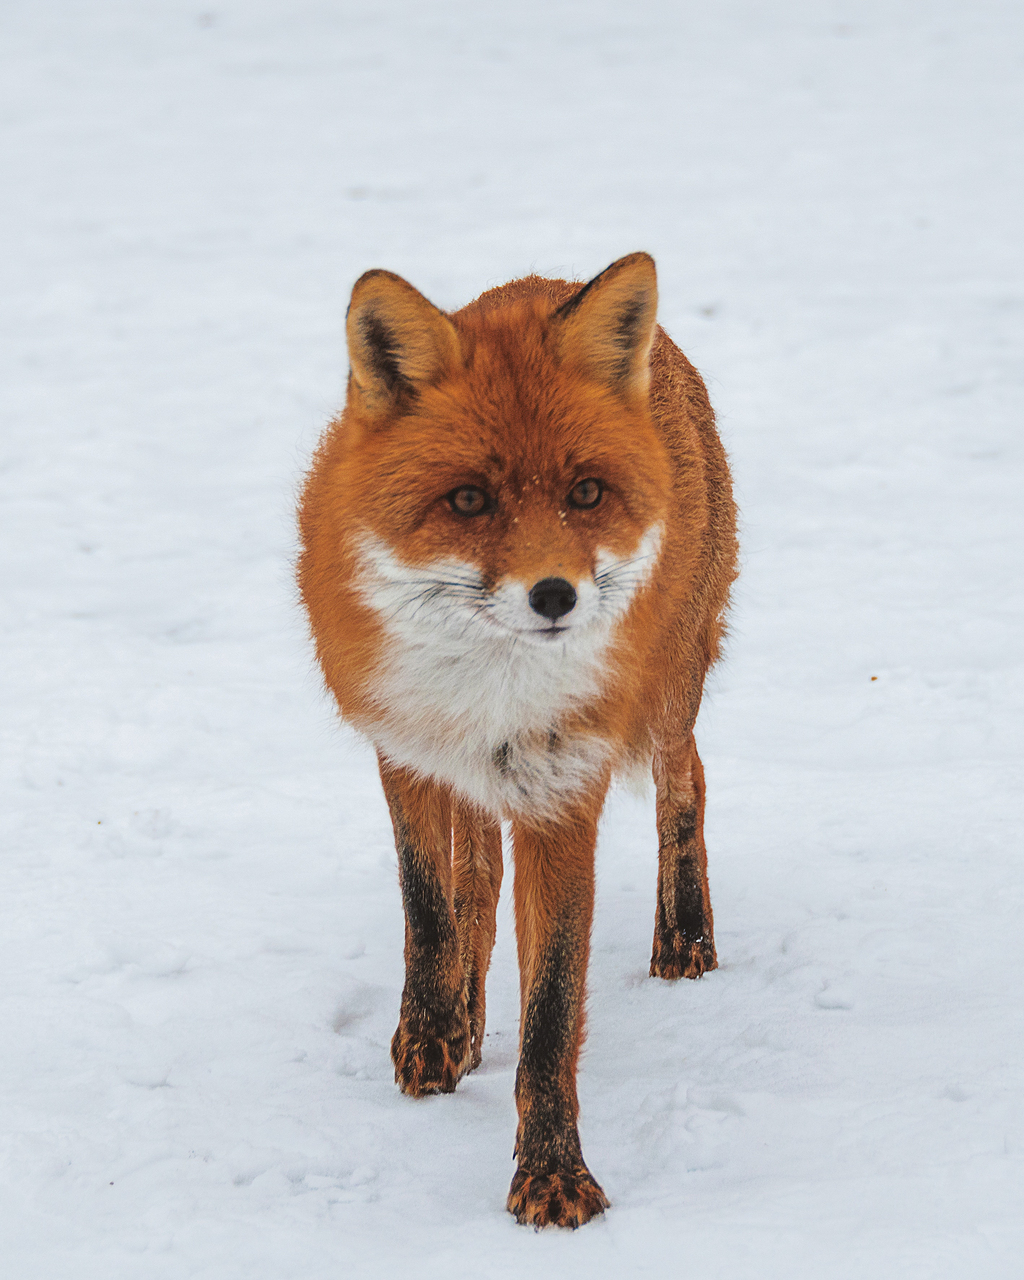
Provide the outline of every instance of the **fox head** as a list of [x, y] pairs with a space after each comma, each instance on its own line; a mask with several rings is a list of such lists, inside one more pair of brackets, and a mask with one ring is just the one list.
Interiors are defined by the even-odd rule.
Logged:
[[641, 252], [622, 258], [559, 305], [550, 296], [529, 292], [510, 299], [497, 289], [454, 317], [441, 312], [402, 278], [384, 271], [369, 271], [356, 283], [346, 321], [351, 370], [345, 420], [347, 447], [342, 499], [364, 532], [363, 551], [371, 562], [374, 605], [409, 637], [437, 629], [456, 630], [465, 638], [502, 635], [534, 646], [569, 641], [621, 616], [657, 558], [670, 483], [665, 447], [652, 424], [649, 403], [649, 356], [655, 333], [657, 294], [654, 260]]

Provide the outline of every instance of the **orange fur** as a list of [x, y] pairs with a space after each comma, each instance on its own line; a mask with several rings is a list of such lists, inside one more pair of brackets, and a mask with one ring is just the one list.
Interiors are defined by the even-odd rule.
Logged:
[[[729, 473], [703, 382], [657, 323], [653, 260], [634, 253], [586, 285], [529, 277], [491, 290], [454, 315], [443, 314], [396, 275], [371, 271], [356, 283], [347, 320], [351, 369], [347, 406], [322, 439], [302, 495], [299, 580], [325, 679], [344, 717], [375, 742], [394, 823], [406, 916], [406, 987], [393, 1052], [399, 1086], [415, 1095], [449, 1089], [481, 1059], [485, 987], [501, 873], [500, 819], [513, 820], [516, 920], [522, 996], [518, 1159], [508, 1206], [520, 1221], [578, 1226], [608, 1201], [584, 1165], [576, 1129], [576, 1073], [593, 896], [593, 853], [597, 822], [613, 773], [653, 764], [658, 797], [659, 878], [652, 975], [696, 977], [716, 964], [703, 835], [704, 781], [692, 734], [706, 671], [718, 655], [736, 548]], [[560, 606], [530, 593], [547, 583], [571, 593]], [[580, 506], [581, 481], [600, 484], [595, 505]], [[457, 502], [486, 505], [465, 515]]]

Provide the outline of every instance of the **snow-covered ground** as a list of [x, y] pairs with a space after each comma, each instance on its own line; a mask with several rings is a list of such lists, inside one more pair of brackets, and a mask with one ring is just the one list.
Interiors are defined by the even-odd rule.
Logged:
[[[1018, 1280], [1024, 1272], [1024, 880], [1021, 873], [1024, 316], [1024, 9], [1012, 0], [515, 0], [67, 0], [3, 6], [0, 52], [3, 133], [0, 292], [3, 841], [0, 952], [0, 1269], [14, 1280], [269, 1280], [415, 1275]], [[451, 1096], [416, 1103], [397, 1094], [387, 1053], [402, 984], [401, 915], [388, 819], [368, 749], [336, 726], [321, 695], [291, 583], [294, 492], [319, 430], [344, 393], [343, 313], [353, 278], [372, 265], [399, 271], [446, 308], [527, 270], [587, 277], [639, 247], [659, 261], [663, 321], [707, 377], [735, 468], [746, 552], [729, 653], [699, 723], [709, 785], [708, 839], [721, 968], [697, 984], [646, 979], [654, 912], [653, 804], [616, 794], [602, 828], [587, 1051], [580, 1074], [584, 1150], [615, 1207], [578, 1234], [521, 1230], [508, 1215], [518, 988], [507, 900], [491, 975], [485, 1064]]]

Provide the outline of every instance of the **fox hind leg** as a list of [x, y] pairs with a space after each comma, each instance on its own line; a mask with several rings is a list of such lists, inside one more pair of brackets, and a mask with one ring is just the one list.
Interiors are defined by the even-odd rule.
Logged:
[[650, 974], [664, 979], [697, 978], [717, 965], [703, 828], [705, 791], [703, 770], [691, 732], [679, 741], [659, 743], [654, 758], [654, 775], [657, 791], [657, 818], [659, 838], [659, 869], [655, 929]]
[[467, 984], [462, 962], [453, 899], [452, 870], [452, 803], [447, 789], [380, 760], [382, 782], [391, 811], [406, 920], [405, 949], [406, 973], [399, 1024], [390, 1046], [397, 1082], [402, 1091], [414, 1096], [453, 1091], [470, 1064], [471, 1055]]
[[469, 804], [456, 801], [453, 805], [453, 846], [454, 908], [462, 965], [466, 980], [471, 1043], [470, 1071], [480, 1065], [485, 1026], [485, 983], [496, 931], [496, 910], [503, 874], [501, 829], [499, 823]]

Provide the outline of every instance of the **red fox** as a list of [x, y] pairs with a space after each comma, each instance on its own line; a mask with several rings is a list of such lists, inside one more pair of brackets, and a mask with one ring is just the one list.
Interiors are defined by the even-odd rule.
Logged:
[[324, 676], [344, 718], [374, 743], [394, 829], [405, 918], [405, 983], [391, 1052], [398, 1086], [413, 1097], [448, 1091], [482, 1060], [486, 986], [502, 872], [501, 821], [510, 821], [515, 865], [514, 900], [521, 992], [520, 1054], [515, 1090], [519, 1119], [508, 1208], [520, 1223], [578, 1227], [610, 1203], [584, 1162], [577, 1127], [576, 1066], [582, 1038], [598, 819], [613, 775], [654, 767], [660, 864], [651, 975], [696, 978], [717, 966], [703, 833], [704, 777], [692, 734], [705, 676], [718, 654], [737, 551], [729, 471], [703, 381], [656, 321], [656, 273], [650, 255], [624, 256], [586, 285], [530, 276], [490, 290], [456, 313], [443, 313], [398, 275], [375, 269], [357, 280], [346, 319], [350, 372], [345, 408], [320, 443], [301, 498], [299, 582]]

